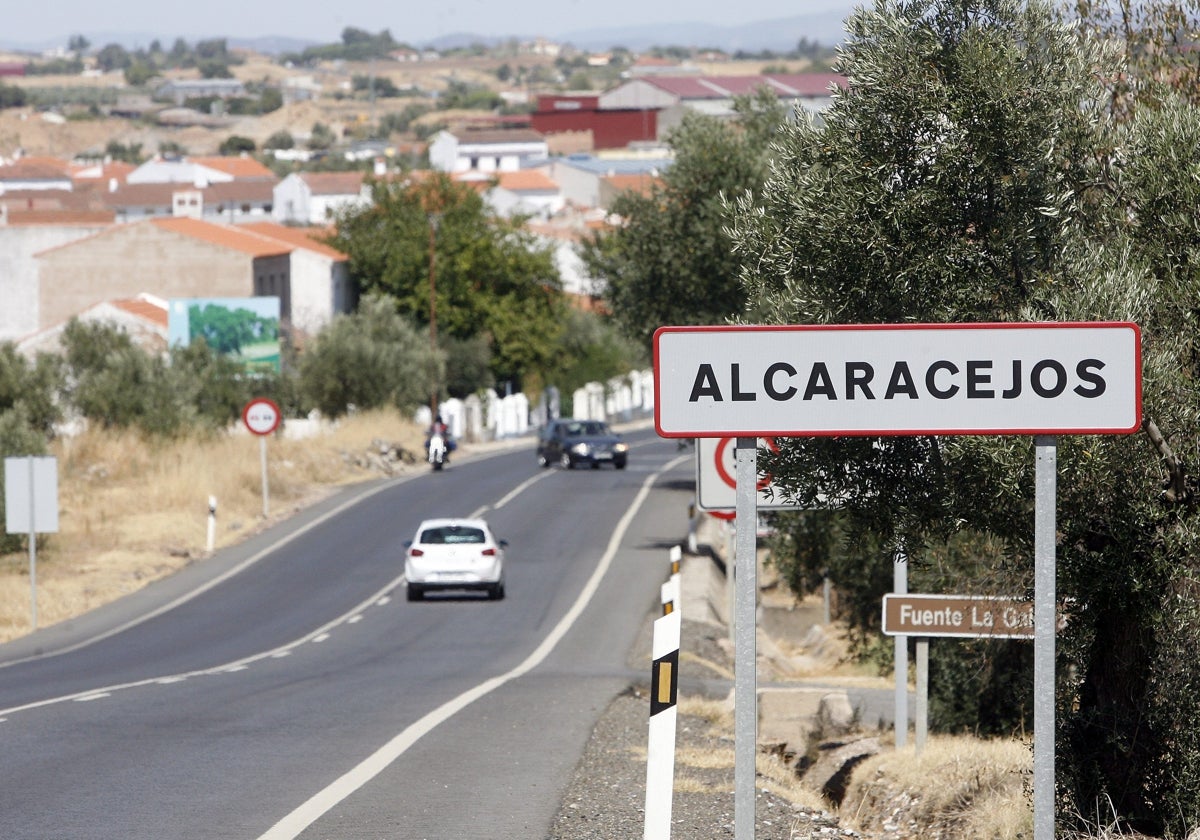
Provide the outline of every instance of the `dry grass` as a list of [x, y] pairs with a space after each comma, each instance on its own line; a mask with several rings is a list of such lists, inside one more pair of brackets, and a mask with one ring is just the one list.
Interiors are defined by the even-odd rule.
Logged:
[[880, 830], [888, 821], [901, 829], [919, 828], [921, 837], [963, 840], [1020, 840], [1032, 837], [1032, 805], [1027, 793], [1032, 771], [1032, 753], [1029, 744], [1010, 740], [981, 740], [963, 736], [931, 736], [919, 757], [912, 747], [871, 757], [856, 768], [840, 812], [844, 820], [865, 831]]
[[[40, 541], [37, 553], [38, 626], [42, 627], [75, 617], [180, 569], [207, 553], [208, 499], [213, 495], [218, 503], [214, 547], [224, 548], [322, 498], [337, 486], [381, 477], [391, 465], [379, 456], [381, 443], [419, 453], [423, 431], [394, 412], [371, 412], [347, 418], [317, 436], [301, 440], [273, 437], [267, 441], [269, 517], [264, 517], [259, 439], [240, 433], [164, 443], [152, 441], [132, 432], [93, 432], [56, 441], [51, 453], [58, 458], [60, 531]], [[0, 556], [0, 642], [14, 639], [30, 631], [32, 615], [28, 552]]]

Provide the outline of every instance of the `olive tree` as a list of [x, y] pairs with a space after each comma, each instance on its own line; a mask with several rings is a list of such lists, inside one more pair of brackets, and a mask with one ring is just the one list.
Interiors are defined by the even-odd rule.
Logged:
[[[1196, 220], [1177, 225], [1170, 194], [1191, 200], [1196, 190], [1195, 112], [1182, 106], [1123, 131], [1112, 122], [1105, 82], [1121, 69], [1116, 56], [1037, 0], [880, 0], [852, 15], [838, 68], [850, 81], [819, 125], [807, 120], [786, 127], [761, 199], [743, 195], [733, 213], [732, 236], [749, 302], [747, 320], [771, 324], [1128, 320], [1141, 325], [1145, 422], [1136, 435], [1062, 437], [1058, 454], [1058, 580], [1067, 620], [1058, 672], [1060, 819], [1068, 822], [1108, 801], [1124, 825], [1150, 832], [1180, 832], [1200, 820], [1197, 798], [1200, 746], [1187, 730], [1198, 712], [1185, 665], [1200, 644], [1196, 614], [1197, 554], [1194, 500], [1185, 466], [1196, 457], [1200, 401], [1196, 385]], [[999, 594], [1025, 594], [1031, 589], [1034, 457], [1027, 437], [961, 437], [787, 439], [766, 461], [778, 490], [809, 509], [835, 497], [840, 539], [890, 552], [904, 549], [928, 580], [984, 580]], [[964, 539], [991, 546], [982, 571], [948, 553], [944, 548]]]

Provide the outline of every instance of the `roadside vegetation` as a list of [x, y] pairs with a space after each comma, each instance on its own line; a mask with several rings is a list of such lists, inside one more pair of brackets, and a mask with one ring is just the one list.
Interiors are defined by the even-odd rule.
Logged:
[[[39, 538], [37, 554], [38, 624], [43, 627], [67, 620], [131, 592], [207, 556], [208, 497], [217, 501], [214, 549], [228, 547], [347, 484], [381, 478], [409, 467], [394, 455], [406, 452], [418, 461], [422, 458], [423, 430], [393, 407], [349, 415], [300, 440], [277, 434], [268, 440], [268, 518], [264, 518], [258, 439], [248, 434], [191, 434], [167, 438], [134, 428], [93, 428], [81, 434], [57, 437], [45, 450], [58, 460], [60, 532]], [[0, 556], [0, 643], [27, 634], [31, 628], [32, 609], [28, 554], [24, 539], [10, 538]]]

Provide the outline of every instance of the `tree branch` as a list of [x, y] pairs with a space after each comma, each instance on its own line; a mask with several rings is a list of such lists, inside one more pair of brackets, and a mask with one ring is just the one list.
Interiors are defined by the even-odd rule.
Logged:
[[1169, 475], [1163, 483], [1164, 488], [1161, 498], [1170, 503], [1192, 504], [1193, 494], [1188, 484], [1186, 468], [1182, 461], [1173, 451], [1154, 422], [1150, 417], [1145, 417], [1141, 425], [1151, 442], [1162, 457]]

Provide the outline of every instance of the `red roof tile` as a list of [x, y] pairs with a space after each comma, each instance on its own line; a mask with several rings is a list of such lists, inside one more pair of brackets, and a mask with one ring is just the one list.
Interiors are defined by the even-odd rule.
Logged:
[[536, 170], [521, 170], [515, 171], [495, 173], [500, 187], [516, 192], [525, 191], [544, 191], [557, 192], [560, 186], [543, 172]]
[[237, 179], [248, 179], [259, 178], [276, 179], [275, 174], [267, 167], [252, 157], [246, 156], [207, 156], [205, 157], [188, 157], [190, 162], [223, 172], [232, 176]]
[[325, 243], [319, 238], [331, 232], [329, 228], [309, 227], [304, 228], [284, 226], [273, 222], [254, 222], [240, 225], [237, 227], [250, 230], [257, 234], [325, 255], [336, 261], [347, 261], [349, 257]]
[[294, 248], [278, 240], [270, 239], [236, 227], [211, 223], [197, 219], [181, 217], [168, 219], [157, 219], [149, 221], [161, 229], [207, 242], [256, 257], [279, 256], [289, 254]]
[[168, 312], [165, 307], [151, 301], [141, 298], [132, 298], [130, 299], [120, 299], [109, 301], [112, 305], [155, 324], [165, 330], [168, 326]]

